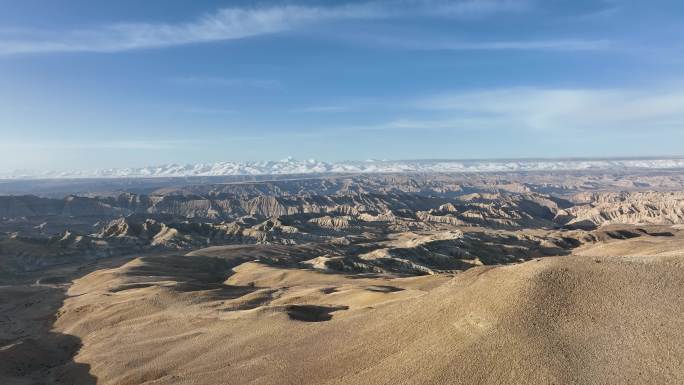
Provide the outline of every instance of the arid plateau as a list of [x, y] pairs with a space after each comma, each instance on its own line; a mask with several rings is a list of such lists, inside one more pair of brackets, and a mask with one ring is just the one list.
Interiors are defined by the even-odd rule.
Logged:
[[462, 173], [401, 173], [306, 175], [274, 178], [112, 180], [87, 182], [23, 181], [5, 182], [0, 188], [14, 193], [0, 198], [0, 384], [36, 384], [684, 384], [684, 174], [678, 169], [654, 170]]

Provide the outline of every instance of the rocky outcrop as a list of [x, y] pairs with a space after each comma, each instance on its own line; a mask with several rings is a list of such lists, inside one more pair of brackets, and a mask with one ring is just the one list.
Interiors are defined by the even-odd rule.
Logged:
[[[369, 176], [200, 186], [148, 195], [126, 193], [103, 197], [68, 196], [62, 199], [51, 199], [32, 196], [0, 196], [0, 252], [8, 260], [19, 261], [24, 257], [30, 267], [61, 260], [63, 256], [100, 256], [115, 253], [148, 250], [188, 250], [214, 245], [236, 245], [240, 244], [283, 245], [327, 244], [335, 250], [315, 261], [315, 265], [345, 271], [425, 273], [464, 269], [477, 264], [503, 263], [524, 260], [536, 255], [561, 254], [581, 244], [650, 235], [639, 231], [630, 232], [594, 229], [611, 225], [684, 224], [684, 192], [603, 192], [587, 191], [562, 198], [531, 191], [548, 189], [551, 184], [531, 185], [518, 183], [501, 176], [483, 179], [472, 177], [465, 183], [455, 183], [449, 176], [413, 177], [402, 175]], [[403, 234], [446, 234], [460, 231], [466, 234], [453, 239], [440, 239], [413, 246], [387, 244]], [[607, 184], [608, 177], [581, 179], [590, 189]], [[578, 186], [552, 186], [569, 190]]]
[[574, 227], [589, 228], [615, 224], [631, 224], [635, 225], [654, 224], [679, 224], [684, 223], [684, 192], [668, 192], [664, 193], [650, 192], [635, 192], [633, 193], [606, 193], [584, 194], [574, 197], [582, 203], [567, 209], [563, 212], [565, 225]]

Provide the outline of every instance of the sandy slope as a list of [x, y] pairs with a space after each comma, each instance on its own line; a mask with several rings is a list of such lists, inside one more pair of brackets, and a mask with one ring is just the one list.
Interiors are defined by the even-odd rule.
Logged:
[[89, 373], [90, 369], [89, 364], [73, 362], [73, 358], [81, 347], [81, 341], [77, 336], [59, 332], [53, 328], [53, 323], [58, 315], [72, 278], [94, 271], [120, 265], [132, 257], [121, 256], [88, 263], [79, 261], [33, 272], [12, 275], [8, 285], [0, 285], [0, 385], [35, 385], [54, 384], [87, 385], [96, 383], [96, 378]]
[[684, 258], [675, 256], [643, 257], [578, 256], [547, 258], [509, 266], [474, 268], [454, 276], [440, 275], [408, 278], [372, 277], [363, 278], [268, 266], [236, 259], [236, 250], [226, 250], [222, 260], [220, 248], [205, 256], [139, 258], [117, 269], [96, 271], [75, 282], [56, 322], [56, 330], [82, 338], [83, 347], [74, 361], [89, 364], [98, 384], [517, 384], [676, 384], [684, 382]]

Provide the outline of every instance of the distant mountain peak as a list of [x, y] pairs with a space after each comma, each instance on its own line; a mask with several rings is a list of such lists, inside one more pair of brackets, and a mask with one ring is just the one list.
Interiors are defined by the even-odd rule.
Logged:
[[182, 165], [174, 163], [162, 165], [134, 168], [113, 168], [87, 171], [81, 170], [37, 172], [18, 171], [0, 176], [4, 179], [71, 178], [126, 178], [149, 177], [181, 177], [204, 176], [316, 174], [353, 173], [470, 172], [563, 171], [578, 170], [641, 169], [673, 169], [684, 168], [684, 158], [635, 158], [613, 159], [522, 159], [500, 160], [377, 160], [351, 161], [330, 163], [309, 159], [301, 161], [289, 156], [279, 161], [231, 162], [203, 163]]

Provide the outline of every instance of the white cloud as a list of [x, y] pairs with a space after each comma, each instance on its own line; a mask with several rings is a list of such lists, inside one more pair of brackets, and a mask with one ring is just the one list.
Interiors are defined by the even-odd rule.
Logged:
[[212, 14], [207, 14], [192, 22], [177, 24], [127, 23], [109, 25], [94, 29], [86, 29], [56, 32], [41, 32], [19, 33], [13, 30], [7, 37], [0, 37], [0, 54], [44, 53], [51, 52], [117, 52], [135, 49], [150, 48], [237, 39], [289, 30], [306, 24], [333, 20], [356, 19], [364, 19], [383, 16], [383, 12], [372, 3], [329, 7], [283, 6], [259, 8], [224, 8]]
[[96, 28], [59, 31], [40, 31], [21, 29], [0, 29], [0, 55], [65, 52], [96, 52], [105, 53], [239, 39], [291, 30], [322, 22], [384, 18], [431, 17], [456, 17], [479, 16], [501, 12], [517, 12], [528, 8], [528, 2], [521, 0], [469, 0], [455, 1], [433, 0], [406, 0], [398, 2], [379, 1], [333, 6], [303, 6], [293, 5], [262, 7], [224, 8], [189, 22], [172, 24], [164, 23], [119, 23], [106, 25]]
[[498, 50], [521, 51], [529, 50], [542, 51], [586, 51], [603, 50], [614, 48], [613, 42], [606, 40], [555, 39], [547, 40], [521, 40], [499, 41], [479, 41], [475, 42], [457, 41], [449, 41], [445, 40], [439, 41], [432, 39], [417, 40], [388, 38], [376, 38], [373, 40], [378, 44], [396, 48], [415, 50], [464, 51], [483, 51]]
[[491, 117], [486, 118], [468, 117], [449, 117], [451, 118], [433, 119], [412, 119], [402, 118], [393, 120], [383, 124], [367, 127], [365, 128], [372, 130], [404, 129], [409, 130], [414, 129], [433, 130], [456, 129], [460, 130], [477, 129], [494, 129], [506, 126], [508, 122], [504, 119]]
[[[475, 125], [504, 128], [523, 128], [541, 130], [613, 130], [617, 132], [628, 129], [660, 129], [671, 130], [684, 128], [684, 91], [678, 90], [583, 89], [508, 88], [486, 91], [465, 92], [441, 95], [417, 101], [412, 105], [419, 109], [436, 110], [453, 115], [455, 119], [470, 121]], [[437, 123], [429, 122], [426, 126], [434, 127]], [[420, 126], [414, 122], [413, 126]]]
[[530, 1], [522, 0], [476, 0], [454, 1], [443, 1], [425, 0], [421, 2], [429, 7], [425, 10], [432, 14], [443, 17], [446, 16], [477, 16], [487, 14], [505, 12], [518, 12], [530, 9], [531, 5]]

